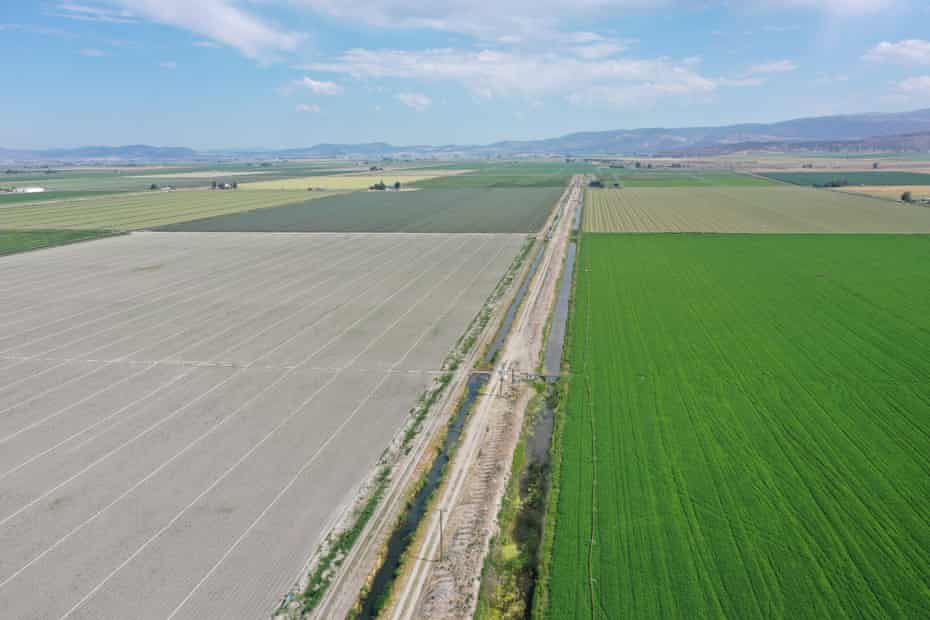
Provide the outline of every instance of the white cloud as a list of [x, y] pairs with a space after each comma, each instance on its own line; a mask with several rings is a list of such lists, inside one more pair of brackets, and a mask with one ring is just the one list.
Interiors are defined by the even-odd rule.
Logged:
[[403, 104], [419, 112], [426, 111], [432, 104], [431, 98], [421, 93], [398, 93], [395, 97]]
[[108, 56], [108, 53], [102, 50], [94, 48], [85, 48], [80, 50], [80, 54], [87, 57], [103, 57]]
[[166, 69], [172, 70], [177, 68], [177, 63], [174, 61], [163, 61], [159, 62], [159, 67]]
[[779, 60], [756, 65], [750, 68], [749, 73], [751, 75], [793, 72], [799, 67], [794, 61], [788, 60]]
[[320, 113], [321, 109], [318, 105], [312, 104], [296, 104], [295, 110], [300, 113]]
[[642, 60], [619, 58], [589, 60], [556, 53], [541, 54], [487, 50], [480, 51], [449, 49], [437, 49], [420, 51], [352, 49], [328, 62], [313, 63], [305, 69], [342, 74], [361, 79], [407, 79], [459, 83], [479, 98], [486, 99], [502, 96], [519, 96], [534, 99], [549, 95], [563, 95], [577, 103], [600, 103], [611, 105], [628, 100], [692, 94], [703, 95], [711, 92], [717, 87], [715, 82], [698, 74], [688, 67], [664, 59]]
[[903, 93], [909, 95], [917, 95], [930, 97], [930, 75], [912, 77], [902, 81], [897, 84], [899, 90]]
[[452, 32], [469, 35], [480, 40], [514, 44], [529, 40], [545, 40], [563, 33], [560, 24], [572, 18], [583, 18], [609, 14], [619, 10], [651, 9], [674, 4], [676, 0], [498, 0], [494, 2], [475, 2], [471, 0], [448, 0], [433, 2], [405, 0], [296, 0], [300, 4], [322, 14], [355, 23], [362, 23], [369, 26], [422, 29]]
[[887, 62], [903, 64], [911, 64], [930, 65], [930, 41], [918, 39], [909, 39], [894, 43], [886, 41], [879, 43], [864, 55], [864, 59], [873, 62]]
[[421, 0], [293, 0], [291, 1], [325, 16], [368, 26], [432, 30], [464, 34], [485, 42], [518, 44], [530, 41], [541, 43], [560, 39], [572, 33], [565, 32], [563, 24], [600, 19], [637, 11], [662, 9], [666, 10], [691, 9], [698, 5], [757, 9], [761, 6], [777, 10], [788, 8], [848, 17], [867, 16], [909, 0], [705, 0], [701, 2], [694, 0], [501, 0], [478, 2], [471, 0], [445, 0], [429, 2]]
[[342, 86], [334, 82], [328, 81], [320, 81], [306, 76], [301, 79], [292, 81], [291, 85], [294, 87], [306, 88], [319, 95], [325, 95], [330, 96], [342, 94], [344, 90]]
[[581, 58], [591, 60], [606, 58], [617, 55], [627, 49], [627, 46], [618, 42], [610, 41], [603, 41], [573, 48], [574, 53]]
[[135, 21], [131, 13], [126, 10], [116, 10], [100, 7], [81, 4], [70, 1], [66, 1], [57, 4], [46, 11], [46, 15], [80, 21], [102, 22], [115, 23], [131, 23]]
[[230, 0], [198, 0], [194, 2], [187, 0], [107, 0], [112, 4], [118, 5], [136, 17], [194, 32], [213, 41], [236, 48], [244, 55], [251, 58], [268, 58], [280, 53], [295, 51], [303, 37], [261, 19], [239, 8]]
[[750, 77], [748, 78], [718, 78], [716, 81], [718, 85], [732, 87], [757, 87], [765, 84], [765, 80], [757, 77]]
[[193, 46], [203, 48], [219, 48], [220, 46], [212, 41], [204, 40], [198, 40], [193, 43]]

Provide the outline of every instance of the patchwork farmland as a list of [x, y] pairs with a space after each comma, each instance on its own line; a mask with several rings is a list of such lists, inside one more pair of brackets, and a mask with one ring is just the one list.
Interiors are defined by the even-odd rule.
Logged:
[[930, 285], [930, 238], [925, 236], [651, 235], [585, 234], [582, 242], [568, 360], [572, 374], [561, 436], [560, 480], [548, 590], [548, 618], [676, 618], [929, 617], [930, 606], [926, 577], [930, 572], [930, 391]]
[[177, 231], [250, 232], [302, 231], [309, 232], [435, 232], [446, 233], [503, 232], [537, 232], [544, 224], [563, 188], [483, 189], [425, 190], [413, 192], [363, 192], [334, 196], [304, 204], [298, 203], [272, 209], [265, 209], [196, 220], [165, 226], [162, 230]]
[[922, 185], [930, 185], [930, 174], [908, 171], [862, 171], [836, 170], [838, 171], [792, 172], [760, 172], [759, 174], [775, 180], [796, 185], [807, 186], [824, 186], [829, 184], [840, 183], [844, 185], [881, 186]]
[[302, 203], [331, 195], [325, 192], [275, 191], [218, 191], [199, 190], [193, 191], [135, 193], [21, 206], [0, 207], [0, 230], [59, 229], [89, 229], [134, 230], [198, 218], [278, 206], [298, 202]]
[[765, 187], [751, 188], [722, 186], [703, 188], [650, 188], [592, 189], [587, 191], [584, 224], [585, 231], [638, 233], [661, 232], [791, 233], [930, 233], [930, 209], [915, 206], [895, 205], [882, 201], [830, 191], [788, 187]]
[[400, 427], [414, 401], [525, 241], [522, 235], [139, 233], [5, 257], [0, 264], [0, 446], [0, 606], [5, 617], [266, 617], [297, 576], [331, 522]]
[[309, 188], [320, 188], [328, 190], [359, 190], [366, 189], [380, 182], [392, 185], [398, 181], [404, 188], [417, 182], [440, 177], [454, 175], [464, 172], [459, 170], [437, 171], [430, 173], [425, 171], [389, 170], [367, 174], [351, 174], [302, 177], [252, 182], [241, 185], [241, 189], [251, 189], [305, 190]]
[[607, 187], [617, 184], [624, 187], [706, 187], [717, 186], [740, 187], [765, 187], [777, 185], [773, 181], [757, 176], [729, 171], [696, 169], [682, 170], [627, 169], [613, 169], [609, 170], [599, 170], [595, 176]]

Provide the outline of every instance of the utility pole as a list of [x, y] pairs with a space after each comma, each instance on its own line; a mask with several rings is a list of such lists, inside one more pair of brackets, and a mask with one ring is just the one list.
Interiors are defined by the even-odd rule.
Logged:
[[443, 549], [444, 545], [443, 541], [444, 535], [444, 530], [443, 515], [444, 511], [441, 507], [439, 510], [439, 521], [440, 529], [439, 536], [440, 534], [439, 547], [439, 562], [443, 562]]

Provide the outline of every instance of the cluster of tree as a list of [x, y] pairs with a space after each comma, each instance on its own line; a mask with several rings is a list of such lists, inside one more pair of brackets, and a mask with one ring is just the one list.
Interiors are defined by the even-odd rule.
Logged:
[[604, 186], [602, 181], [598, 179], [595, 179], [591, 181], [590, 180], [589, 187], [596, 188], [603, 188]]
[[[388, 190], [389, 186], [385, 184], [383, 180], [369, 187], [369, 190], [383, 191]], [[392, 186], [395, 191], [400, 190], [401, 186], [400, 182], [396, 181]]]
[[837, 178], [822, 184], [815, 184], [814, 187], [823, 188], [833, 188], [844, 187], [849, 185], [848, 179], [844, 178]]

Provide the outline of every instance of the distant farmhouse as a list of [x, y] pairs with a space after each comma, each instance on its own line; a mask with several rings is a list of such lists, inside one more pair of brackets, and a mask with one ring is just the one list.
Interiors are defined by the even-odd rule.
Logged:
[[40, 193], [46, 191], [45, 187], [31, 186], [29, 187], [16, 187], [8, 189], [3, 190], [3, 191], [15, 193]]

